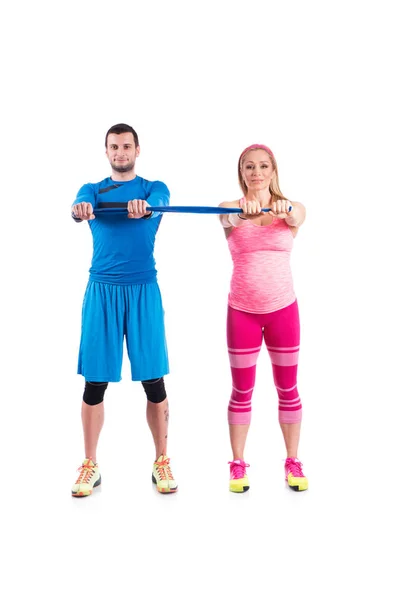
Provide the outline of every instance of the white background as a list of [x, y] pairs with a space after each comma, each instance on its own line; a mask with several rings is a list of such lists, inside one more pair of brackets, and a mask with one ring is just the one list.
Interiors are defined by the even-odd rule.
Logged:
[[[399, 95], [397, 89], [399, 43], [393, 2], [260, 2], [146, 2], [14, 3], [6, 9], [1, 40], [3, 65], [1, 129], [2, 271], [1, 318], [2, 392], [1, 429], [3, 574], [0, 583], [3, 598], [66, 598], [94, 595], [98, 598], [323, 598], [398, 597], [395, 570], [398, 566], [398, 341], [399, 337], [398, 232]], [[106, 422], [98, 449], [103, 485], [90, 499], [71, 499], [70, 490], [83, 455], [80, 413], [83, 379], [76, 374], [81, 304], [91, 257], [91, 238], [87, 225], [72, 222], [68, 210], [81, 184], [106, 178], [110, 169], [104, 154], [104, 135], [110, 125], [126, 121], [138, 131], [142, 151], [136, 171], [145, 178], [165, 180], [171, 191], [171, 204], [212, 205], [239, 197], [235, 166], [242, 148], [256, 142], [270, 145], [277, 157], [283, 194], [306, 205], [308, 217], [296, 239], [292, 266], [303, 326], [298, 385], [305, 409], [300, 454], [310, 482], [309, 492], [295, 495], [283, 482], [284, 445], [277, 421], [277, 402], [266, 351], [261, 352], [247, 452], [251, 490], [242, 496], [228, 493], [229, 444], [226, 411], [230, 393], [230, 374], [225, 345], [225, 315], [232, 260], [216, 216], [165, 214], [156, 242], [156, 259], [165, 306], [171, 373], [166, 379], [170, 405], [169, 451], [180, 492], [168, 498], [156, 493], [150, 479], [154, 448], [145, 420], [145, 400], [140, 383], [131, 384], [126, 361], [123, 382], [109, 386], [106, 402]]]

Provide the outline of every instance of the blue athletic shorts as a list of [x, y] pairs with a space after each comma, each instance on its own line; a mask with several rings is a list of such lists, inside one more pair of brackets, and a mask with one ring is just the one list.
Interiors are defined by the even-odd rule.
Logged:
[[164, 322], [164, 313], [160, 291], [157, 283], [126, 285], [118, 285], [89, 281], [84, 298], [82, 312], [82, 327], [78, 366], [78, 373], [84, 376], [87, 381], [100, 382], [117, 382], [121, 380], [124, 335], [131, 366], [132, 381], [138, 381], [159, 378], [169, 373], [169, 367]]

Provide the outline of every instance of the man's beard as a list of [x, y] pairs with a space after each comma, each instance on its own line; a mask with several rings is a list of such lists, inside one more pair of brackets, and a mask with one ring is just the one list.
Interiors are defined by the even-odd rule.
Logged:
[[134, 162], [130, 162], [125, 165], [118, 166], [114, 164], [112, 166], [113, 170], [119, 173], [123, 173], [128, 172], [134, 169], [135, 164]]

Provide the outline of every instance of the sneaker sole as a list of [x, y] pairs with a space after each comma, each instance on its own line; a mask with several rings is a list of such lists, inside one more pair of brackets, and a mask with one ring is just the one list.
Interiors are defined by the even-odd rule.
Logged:
[[249, 482], [247, 475], [246, 475], [242, 478], [230, 479], [229, 484], [229, 490], [234, 493], [243, 493], [249, 490], [250, 487]]
[[80, 492], [76, 493], [72, 492], [72, 497], [78, 498], [82, 498], [90, 496], [92, 493], [94, 488], [100, 485], [101, 483], [101, 475], [98, 480], [95, 483], [92, 490], [90, 490], [86, 493]]
[[250, 486], [243, 486], [243, 488], [241, 489], [235, 489], [229, 488], [230, 491], [234, 493], [243, 493], [249, 490], [250, 488]]
[[169, 489], [161, 488], [159, 487], [155, 478], [153, 474], [152, 477], [152, 481], [157, 487], [157, 491], [163, 494], [173, 493], [177, 492], [178, 488], [178, 486], [177, 486], [174, 488], [167, 488]]
[[288, 487], [292, 490], [297, 492], [306, 491], [308, 488], [308, 484], [305, 486], [294, 485], [292, 486], [287, 482], [288, 483]]

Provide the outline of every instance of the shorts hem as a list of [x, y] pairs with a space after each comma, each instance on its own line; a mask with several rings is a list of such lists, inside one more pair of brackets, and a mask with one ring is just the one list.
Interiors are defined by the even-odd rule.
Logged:
[[153, 379], [158, 379], [163, 377], [169, 374], [169, 369], [165, 372], [155, 374], [147, 375], [147, 373], [145, 377], [139, 377], [131, 375], [131, 379], [133, 382], [137, 382], [146, 381]]
[[117, 383], [121, 381], [122, 377], [117, 378], [113, 377], [103, 377], [93, 376], [95, 377], [88, 376], [82, 373], [77, 374], [83, 376], [86, 381], [93, 382], [100, 382]]

